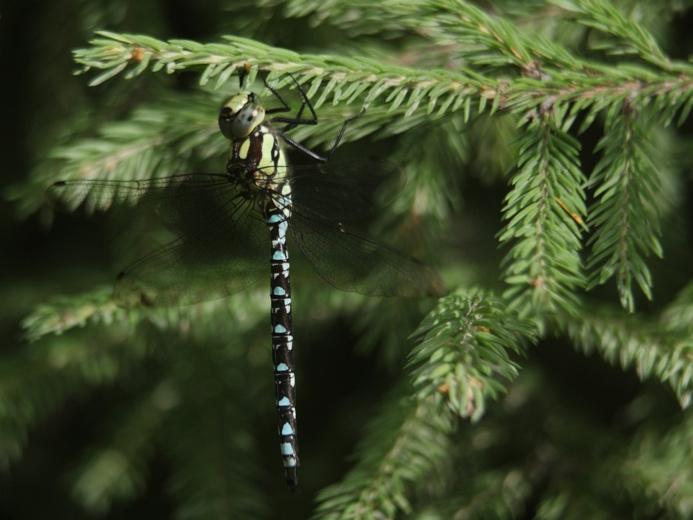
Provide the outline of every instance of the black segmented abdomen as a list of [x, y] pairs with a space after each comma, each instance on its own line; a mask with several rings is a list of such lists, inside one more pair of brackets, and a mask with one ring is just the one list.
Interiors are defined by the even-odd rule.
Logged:
[[292, 334], [290, 268], [286, 238], [288, 226], [288, 207], [284, 204], [284, 212], [271, 202], [266, 210], [267, 223], [269, 227], [272, 245], [271, 254], [271, 324], [276, 402], [278, 414], [278, 430], [280, 438], [280, 448], [288, 486], [293, 489], [297, 484], [297, 469], [299, 465], [295, 400], [295, 380], [293, 356], [293, 338]]

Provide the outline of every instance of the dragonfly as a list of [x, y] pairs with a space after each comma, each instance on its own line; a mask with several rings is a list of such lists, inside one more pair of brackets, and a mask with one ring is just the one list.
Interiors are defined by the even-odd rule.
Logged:
[[[323, 156], [293, 139], [288, 132], [300, 125], [318, 125], [317, 114], [301, 85], [292, 77], [301, 97], [301, 105], [292, 117], [282, 115], [293, 111], [281, 95], [265, 81], [265, 85], [280, 105], [275, 108], [265, 108], [256, 94], [241, 87], [220, 109], [217, 125], [231, 146], [224, 173], [190, 173], [140, 180], [63, 180], [51, 186], [52, 197], [75, 206], [90, 198], [132, 199], [139, 206], [151, 207], [178, 236], [131, 264], [116, 277], [115, 298], [129, 305], [183, 305], [237, 293], [266, 276], [266, 253], [269, 249], [271, 343], [280, 452], [288, 489], [297, 489], [299, 459], [294, 362], [294, 332], [289, 244], [324, 281], [339, 289], [377, 296], [427, 297], [440, 295], [440, 281], [431, 269], [411, 257], [377, 241], [356, 229], [366, 214], [373, 185], [368, 179], [397, 167], [373, 160], [337, 161], [332, 158], [351, 120], [345, 120], [328, 154]], [[290, 164], [289, 153], [291, 149], [308, 159], [308, 164]]]

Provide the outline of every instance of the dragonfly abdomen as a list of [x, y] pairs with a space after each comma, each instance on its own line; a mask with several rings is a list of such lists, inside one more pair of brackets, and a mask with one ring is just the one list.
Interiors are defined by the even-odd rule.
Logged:
[[[299, 465], [295, 400], [295, 380], [293, 356], [293, 338], [292, 334], [290, 268], [286, 239], [288, 226], [287, 206], [279, 207], [270, 201], [266, 209], [266, 214], [271, 240], [271, 278], [270, 285], [272, 342], [276, 403], [278, 415], [278, 431], [280, 438], [280, 450], [288, 486], [293, 489], [297, 486], [297, 469]], [[284, 203], [290, 201], [290, 195], [284, 197]]]

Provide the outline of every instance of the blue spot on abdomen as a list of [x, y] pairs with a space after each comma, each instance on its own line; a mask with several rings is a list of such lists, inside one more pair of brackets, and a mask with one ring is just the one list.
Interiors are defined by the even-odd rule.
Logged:
[[282, 455], [294, 455], [294, 451], [292, 446], [291, 443], [281, 443], [281, 451]]

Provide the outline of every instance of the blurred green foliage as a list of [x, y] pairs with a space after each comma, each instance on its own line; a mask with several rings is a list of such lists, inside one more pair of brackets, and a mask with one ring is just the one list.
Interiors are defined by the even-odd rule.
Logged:
[[[504, 0], [491, 3], [456, 0], [206, 0], [199, 2], [32, 0], [2, 10], [4, 199], [0, 221], [4, 241], [0, 312], [0, 517], [5, 518], [403, 518], [690, 518], [693, 512], [693, 424], [689, 407], [693, 385], [693, 307], [691, 215], [692, 8], [687, 0]], [[367, 107], [350, 129], [340, 155], [384, 155], [403, 168], [376, 193], [380, 212], [372, 227], [441, 270], [449, 294], [437, 301], [376, 300], [332, 290], [309, 279], [294, 285], [302, 456], [301, 491], [293, 496], [285, 491], [276, 447], [266, 294], [264, 288], [195, 306], [158, 309], [117, 307], [111, 296], [112, 275], [143, 245], [133, 207], [114, 208], [112, 199], [93, 197], [69, 214], [54, 214], [44, 191], [54, 180], [82, 178], [141, 179], [187, 171], [222, 171], [227, 144], [216, 132], [216, 108], [233, 87], [238, 67], [248, 67], [259, 91], [264, 76], [295, 99], [287, 72], [300, 78], [319, 108], [320, 126], [294, 130], [293, 138], [319, 148], [332, 141], [343, 120]]]

